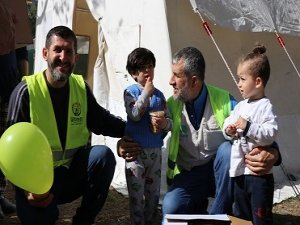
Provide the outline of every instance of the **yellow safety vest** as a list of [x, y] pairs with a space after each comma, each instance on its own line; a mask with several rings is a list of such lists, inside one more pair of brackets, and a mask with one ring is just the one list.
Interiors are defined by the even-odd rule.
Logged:
[[[167, 102], [168, 107], [170, 111], [173, 122], [173, 126], [171, 131], [171, 135], [168, 156], [167, 182], [168, 186], [171, 184], [175, 175], [179, 174], [180, 170], [176, 162], [179, 148], [180, 135], [183, 104], [183, 102], [176, 100], [175, 101], [172, 95]], [[225, 90], [209, 85], [207, 85], [207, 89], [213, 113], [220, 128], [222, 128], [225, 118], [229, 116], [231, 109], [231, 105], [229, 92]]]
[[69, 78], [69, 96], [67, 125], [66, 142], [65, 149], [62, 147], [59, 136], [55, 115], [53, 108], [51, 99], [43, 73], [39, 73], [34, 75], [24, 77], [27, 83], [30, 101], [30, 114], [31, 122], [40, 128], [46, 136], [52, 149], [54, 163], [54, 167], [61, 166], [59, 165], [69, 166], [70, 163], [73, 156], [77, 151], [79, 147], [85, 146], [88, 142], [89, 134], [87, 127], [87, 100], [86, 87], [82, 76], [73, 74]]

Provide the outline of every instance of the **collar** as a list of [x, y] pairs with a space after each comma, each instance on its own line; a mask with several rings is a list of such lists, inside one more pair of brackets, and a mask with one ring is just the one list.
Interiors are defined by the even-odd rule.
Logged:
[[186, 109], [187, 112], [190, 120], [196, 130], [198, 130], [200, 126], [200, 124], [203, 114], [206, 103], [207, 96], [208, 92], [205, 84], [204, 82], [198, 96], [191, 102], [187, 102], [185, 103]]

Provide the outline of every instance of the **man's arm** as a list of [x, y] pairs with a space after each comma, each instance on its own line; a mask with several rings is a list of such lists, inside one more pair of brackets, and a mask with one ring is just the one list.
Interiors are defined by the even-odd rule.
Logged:
[[141, 147], [129, 137], [124, 136], [124, 137], [120, 139], [117, 143], [117, 152], [118, 156], [123, 158], [127, 161], [134, 161], [140, 152], [141, 151]]
[[[25, 81], [21, 81], [14, 90], [11, 95], [9, 103], [7, 121], [7, 127], [19, 122], [30, 122], [29, 101], [29, 95], [27, 85]], [[54, 195], [49, 192], [39, 195], [41, 194], [35, 194], [28, 192], [24, 190], [24, 193], [26, 198], [31, 206], [44, 208], [48, 206], [52, 201], [53, 200], [53, 196]]]
[[270, 146], [272, 147], [258, 147], [253, 149], [249, 154], [245, 155], [245, 161], [246, 165], [253, 173], [253, 175], [264, 175], [268, 173], [272, 168], [273, 166], [277, 166], [280, 165], [282, 160], [281, 157], [278, 146], [276, 142], [275, 142]]
[[12, 93], [10, 97], [9, 105], [8, 108], [7, 123], [7, 127], [8, 127], [18, 122], [30, 122], [29, 100], [29, 95], [27, 85], [25, 81], [21, 81], [16, 87]]
[[112, 114], [107, 110], [98, 104], [95, 98], [87, 84], [86, 83], [87, 95], [88, 106], [87, 125], [89, 130], [95, 134], [113, 137], [122, 137], [124, 134], [126, 123], [126, 122], [119, 117], [116, 116]]
[[113, 137], [122, 137], [117, 143], [117, 151], [118, 155], [128, 161], [132, 161], [135, 160], [140, 151], [140, 146], [129, 137], [124, 137], [126, 122], [120, 118], [115, 116], [105, 109], [98, 104], [94, 96], [88, 86], [86, 84], [87, 89], [88, 107], [88, 115], [87, 122], [89, 130], [96, 134], [107, 135]]

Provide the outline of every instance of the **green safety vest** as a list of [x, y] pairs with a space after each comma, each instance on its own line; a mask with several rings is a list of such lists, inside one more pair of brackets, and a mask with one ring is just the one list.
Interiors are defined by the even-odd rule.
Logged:
[[[168, 107], [170, 111], [173, 122], [173, 126], [171, 131], [171, 135], [169, 147], [168, 159], [167, 180], [167, 184], [170, 185], [175, 175], [179, 174], [180, 170], [177, 164], [176, 164], [179, 147], [180, 136], [183, 102], [176, 100], [175, 101], [172, 95], [167, 102]], [[213, 113], [220, 128], [222, 128], [225, 118], [230, 115], [231, 108], [230, 95], [228, 91], [209, 85], [207, 85], [207, 89]]]
[[34, 75], [24, 77], [27, 83], [30, 101], [30, 113], [31, 123], [37, 125], [46, 136], [48, 140], [52, 150], [54, 164], [54, 168], [61, 165], [68, 166], [70, 163], [73, 156], [77, 151], [79, 147], [85, 146], [88, 142], [89, 134], [86, 123], [87, 121], [87, 96], [85, 83], [81, 75], [72, 74], [69, 78], [69, 85], [70, 89], [69, 91], [68, 116], [66, 140], [65, 149], [62, 147], [59, 136], [55, 115], [52, 105], [51, 99], [43, 73], [39, 73]]

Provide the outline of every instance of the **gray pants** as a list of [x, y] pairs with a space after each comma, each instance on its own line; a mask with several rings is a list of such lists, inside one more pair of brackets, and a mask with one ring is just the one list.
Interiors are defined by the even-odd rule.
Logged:
[[157, 213], [157, 208], [159, 200], [160, 194], [161, 172], [161, 148], [157, 148], [153, 149], [143, 149], [135, 162], [126, 162], [126, 176], [127, 186], [129, 194], [129, 200], [131, 223], [133, 225], [150, 225], [155, 223], [155, 217]]

